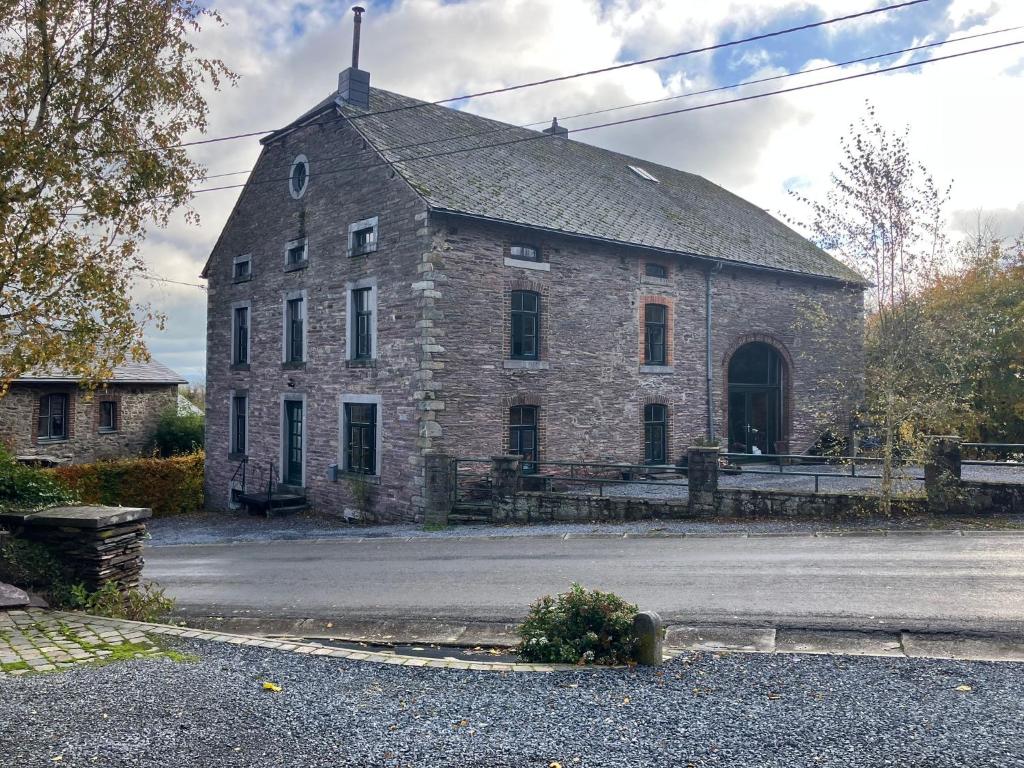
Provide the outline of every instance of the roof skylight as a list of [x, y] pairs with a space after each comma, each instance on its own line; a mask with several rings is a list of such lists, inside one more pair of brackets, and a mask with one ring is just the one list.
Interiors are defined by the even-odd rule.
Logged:
[[627, 166], [635, 173], [642, 178], [659, 184], [659, 180], [644, 168], [632, 165]]

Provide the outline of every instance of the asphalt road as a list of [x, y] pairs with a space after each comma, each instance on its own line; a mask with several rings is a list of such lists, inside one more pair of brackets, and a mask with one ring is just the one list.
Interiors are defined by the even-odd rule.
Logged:
[[558, 538], [554, 537], [303, 541], [158, 547], [146, 552], [145, 576], [167, 588], [182, 613], [195, 616], [234, 615], [348, 620], [363, 619], [506, 621], [522, 618], [530, 602], [539, 595], [564, 590], [572, 581], [615, 592], [674, 623], [772, 623], [778, 626], [901, 629], [1024, 633], [1024, 535], [994, 533], [987, 535], [926, 534], [873, 537]]

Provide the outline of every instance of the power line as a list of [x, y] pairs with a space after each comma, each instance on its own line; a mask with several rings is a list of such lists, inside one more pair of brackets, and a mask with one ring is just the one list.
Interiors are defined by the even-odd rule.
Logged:
[[[912, 62], [802, 85], [705, 104], [582, 127], [573, 129], [573, 133], [579, 133], [713, 108], [756, 100], [771, 96], [796, 92], [899, 70], [922, 66], [928, 64], [1011, 47], [1024, 44], [1024, 40]], [[549, 134], [537, 133], [505, 141], [391, 160], [384, 158], [384, 162], [390, 165], [506, 146], [542, 139], [551, 139]], [[288, 177], [282, 177], [238, 184], [192, 190], [193, 194], [242, 188], [249, 184], [279, 183], [288, 181]], [[368, 165], [345, 167], [333, 170], [309, 174], [308, 178], [358, 170], [367, 170], [380, 167], [380, 162]]]
[[180, 281], [169, 279], [148, 273], [144, 272], [137, 275], [145, 279], [151, 281], [166, 283], [199, 288], [203, 290], [207, 290], [207, 286], [200, 284]]
[[[672, 101], [795, 77], [871, 61], [882, 58], [913, 52], [1024, 29], [1023, 25], [963, 36], [871, 55], [845, 61], [782, 74], [649, 100], [593, 110], [559, 117], [559, 120], [569, 120]], [[519, 125], [505, 125], [501, 127], [407, 144], [368, 149], [334, 155], [328, 159], [335, 159], [376, 154], [380, 152], [400, 150], [505, 132], [519, 128], [527, 129], [547, 124], [547, 119]], [[252, 169], [206, 175], [205, 180], [251, 173]]]
[[[429, 106], [435, 106], [570, 80], [647, 64], [656, 63], [772, 38], [796, 32], [818, 28], [841, 22], [899, 9], [931, 1], [927, 0], [907, 0], [902, 2], [864, 11], [743, 38], [639, 60], [514, 85], [451, 97], [431, 102], [425, 102], [355, 115], [349, 119], [360, 119]], [[191, 141], [163, 147], [167, 149], [194, 146], [274, 133], [284, 128], [255, 131]]]

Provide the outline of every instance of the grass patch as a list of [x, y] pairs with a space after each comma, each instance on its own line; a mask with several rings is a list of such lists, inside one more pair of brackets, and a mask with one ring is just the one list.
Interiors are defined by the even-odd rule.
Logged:
[[16, 662], [0, 663], [0, 672], [10, 673], [16, 671], [22, 671], [29, 670], [30, 668], [27, 662], [21, 661]]
[[439, 523], [424, 523], [422, 530], [429, 532], [438, 532], [447, 530], [449, 526]]

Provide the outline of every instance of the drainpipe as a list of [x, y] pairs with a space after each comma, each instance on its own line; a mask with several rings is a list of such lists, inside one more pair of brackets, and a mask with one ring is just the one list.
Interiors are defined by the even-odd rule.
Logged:
[[716, 263], [705, 271], [706, 362], [706, 389], [707, 411], [707, 435], [709, 442], [714, 443], [716, 437], [714, 419], [714, 387], [712, 341], [712, 289], [713, 275], [721, 271], [722, 263]]

